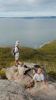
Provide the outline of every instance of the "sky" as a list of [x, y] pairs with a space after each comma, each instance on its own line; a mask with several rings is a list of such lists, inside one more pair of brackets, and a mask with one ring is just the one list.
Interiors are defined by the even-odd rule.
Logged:
[[20, 17], [24, 16], [22, 17], [27, 16], [56, 16], [56, 0], [0, 0], [0, 17], [6, 17], [4, 16], [10, 17], [14, 17], [12, 16], [16, 17]]

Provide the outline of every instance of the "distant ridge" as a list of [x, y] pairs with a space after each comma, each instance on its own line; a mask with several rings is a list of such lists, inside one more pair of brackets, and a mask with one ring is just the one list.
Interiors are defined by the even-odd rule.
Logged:
[[32, 19], [43, 18], [56, 18], [56, 16], [35, 16], [37, 17], [30, 16], [32, 17], [19, 17], [21, 18]]
[[56, 40], [52, 41], [50, 41], [50, 42], [43, 45], [39, 50], [43, 52], [41, 53], [44, 53], [50, 55], [55, 55], [54, 59], [56, 56]]
[[14, 16], [9, 17], [5, 16], [4, 17], [0, 17], [1, 18], [18, 18], [22, 19], [20, 18], [27, 19], [33, 19], [42, 18], [40, 19], [45, 18], [56, 18], [56, 16], [23, 16], [19, 17], [18, 15], [18, 17], [16, 16], [12, 17]]
[[54, 45], [55, 44], [56, 46], [56, 40], [51, 41], [53, 40], [46, 42], [42, 44], [41, 44], [39, 48], [42, 48], [46, 46], [47, 45], [53, 44]]

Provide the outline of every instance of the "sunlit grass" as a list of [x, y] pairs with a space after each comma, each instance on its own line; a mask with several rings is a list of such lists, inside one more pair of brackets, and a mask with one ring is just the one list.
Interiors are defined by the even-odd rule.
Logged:
[[[52, 42], [50, 44], [46, 44], [46, 45], [39, 49], [36, 49], [24, 47], [20, 47], [20, 60], [24, 62], [24, 61], [27, 62], [31, 62], [36, 63], [41, 65], [45, 65], [46, 67], [46, 69], [47, 73], [54, 72], [52, 73], [56, 73], [56, 41]], [[12, 48], [7, 47], [5, 48], [0, 48], [0, 70], [3, 68], [9, 67], [10, 66], [15, 65], [14, 58], [14, 57], [11, 52], [12, 50]]]

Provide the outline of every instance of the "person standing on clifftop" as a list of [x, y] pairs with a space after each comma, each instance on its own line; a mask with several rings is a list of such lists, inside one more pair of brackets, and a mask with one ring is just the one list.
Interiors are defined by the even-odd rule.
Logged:
[[19, 46], [20, 42], [18, 41], [16, 41], [15, 46], [15, 65], [18, 66], [19, 62]]

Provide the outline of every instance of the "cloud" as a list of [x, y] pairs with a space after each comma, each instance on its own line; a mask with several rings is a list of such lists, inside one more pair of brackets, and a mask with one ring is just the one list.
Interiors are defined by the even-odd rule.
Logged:
[[37, 13], [42, 12], [54, 12], [56, 15], [56, 0], [0, 0], [0, 13], [3, 12], [21, 12], [26, 11], [39, 12]]

